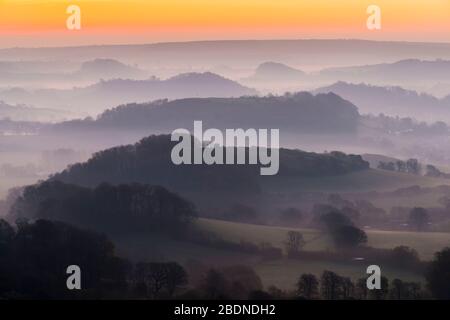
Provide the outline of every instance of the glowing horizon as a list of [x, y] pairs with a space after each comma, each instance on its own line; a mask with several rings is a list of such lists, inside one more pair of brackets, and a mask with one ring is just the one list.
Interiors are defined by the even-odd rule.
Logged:
[[[68, 1], [64, 0], [0, 0], [0, 47], [135, 43], [178, 41], [243, 39], [352, 38], [375, 40], [393, 40], [439, 42], [450, 42], [450, 1], [440, 0], [393, 1], [387, 0], [342, 0], [338, 2], [327, 0], [304, 1], [294, 0], [247, 0], [244, 4], [237, 0], [216, 0], [212, 1], [200, 0], [91, 0]], [[377, 4], [382, 10], [382, 31], [369, 31], [366, 27], [367, 14], [365, 9], [371, 4]], [[78, 31], [68, 31], [65, 22], [67, 18], [66, 9], [71, 3], [81, 7], [82, 29]]]

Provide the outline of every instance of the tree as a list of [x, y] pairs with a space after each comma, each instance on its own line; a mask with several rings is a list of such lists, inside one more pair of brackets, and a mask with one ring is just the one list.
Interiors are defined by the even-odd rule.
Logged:
[[220, 270], [224, 276], [229, 284], [229, 295], [234, 299], [247, 299], [249, 294], [254, 291], [262, 290], [263, 288], [262, 282], [260, 278], [253, 268], [245, 265], [231, 265]]
[[423, 230], [427, 227], [430, 220], [430, 218], [426, 209], [419, 207], [414, 207], [410, 212], [408, 222], [411, 227], [418, 231], [422, 231]]
[[186, 284], [187, 284], [187, 274], [182, 266], [175, 262], [169, 262], [165, 263], [155, 262], [148, 263], [144, 262], [140, 262], [136, 264], [134, 275], [134, 278], [137, 285], [143, 292], [145, 294], [155, 299], [165, 294], [171, 297], [178, 288]]
[[352, 224], [351, 220], [345, 215], [338, 210], [336, 208], [336, 210], [323, 214], [319, 217], [319, 223], [323, 226], [329, 231], [332, 231], [337, 229], [343, 226], [351, 226]]
[[[126, 279], [131, 266], [128, 261], [114, 255], [114, 246], [105, 236], [89, 231], [82, 230], [64, 223], [44, 220], [38, 220], [32, 223], [22, 223], [17, 227], [17, 231], [12, 233], [10, 227], [1, 220], [0, 225], [0, 237], [5, 250], [0, 250], [0, 298], [6, 298], [11, 295], [29, 299], [103, 298], [113, 297], [117, 295], [125, 297]], [[67, 276], [66, 272], [68, 265], [78, 264], [82, 271], [82, 290], [67, 290], [66, 284]]]
[[2, 219], [0, 219], [0, 255], [2, 254], [5, 249], [9, 246], [15, 235], [15, 232], [12, 226], [6, 221]]
[[322, 274], [321, 279], [321, 294], [324, 299], [329, 300], [334, 300], [339, 299], [342, 295], [342, 278], [334, 272], [325, 270]]
[[214, 269], [210, 269], [207, 273], [203, 281], [202, 286], [202, 290], [205, 294], [205, 299], [225, 299], [228, 297], [229, 285], [228, 281], [222, 273]]
[[430, 265], [426, 275], [427, 284], [433, 296], [437, 299], [441, 299], [446, 300], [450, 299], [450, 247], [448, 247], [436, 253], [434, 258]]
[[397, 171], [399, 172], [406, 172], [407, 168], [406, 170], [406, 163], [402, 161], [399, 160], [397, 161], [396, 162]]
[[188, 276], [184, 268], [179, 264], [175, 262], [167, 262], [165, 268], [166, 266], [166, 271], [167, 275], [166, 280], [166, 285], [169, 296], [172, 297], [177, 289], [187, 284], [188, 282]]
[[148, 294], [154, 299], [157, 298], [167, 283], [167, 274], [163, 263], [151, 263], [141, 262], [136, 265], [135, 274], [135, 281], [144, 288], [143, 291]]
[[303, 246], [305, 245], [305, 241], [302, 234], [300, 232], [294, 231], [289, 231], [287, 234], [287, 238], [285, 242], [286, 250], [288, 256], [294, 255], [298, 253]]
[[383, 170], [396, 171], [395, 163], [393, 162], [387, 162], [379, 161], [377, 168]]
[[401, 268], [405, 268], [406, 267], [411, 268], [415, 266], [419, 266], [420, 262], [419, 256], [416, 250], [411, 248], [407, 246], [398, 246], [394, 248], [393, 248], [391, 252], [391, 257], [392, 263], [396, 266]]
[[386, 277], [382, 276], [381, 275], [380, 282], [380, 289], [377, 289], [369, 290], [369, 295], [371, 299], [378, 300], [383, 300], [387, 298], [389, 291], [389, 281]]
[[318, 294], [318, 289], [319, 283], [315, 275], [311, 274], [302, 274], [298, 280], [297, 285], [297, 295], [306, 299], [314, 299]]
[[350, 299], [354, 297], [355, 290], [355, 286], [349, 277], [343, 277], [342, 279], [341, 277], [342, 294], [342, 298], [345, 299]]
[[352, 226], [343, 226], [331, 232], [335, 243], [336, 247], [347, 248], [356, 247], [362, 244], [367, 243], [367, 237], [366, 233], [362, 230], [356, 227]]
[[400, 300], [416, 300], [422, 297], [421, 285], [419, 283], [411, 282], [406, 282], [399, 279], [395, 279], [391, 282], [390, 297], [391, 299]]
[[408, 297], [406, 283], [399, 279], [393, 279], [391, 283], [391, 290], [390, 288], [391, 294], [391, 298], [396, 300], [400, 300], [405, 298]]
[[416, 175], [420, 173], [421, 169], [421, 167], [417, 159], [408, 159], [406, 162], [406, 170], [407, 172], [412, 174], [416, 174]]
[[364, 300], [365, 299], [367, 299], [369, 291], [369, 290], [367, 287], [367, 279], [365, 278], [361, 278], [357, 280], [355, 288], [356, 298]]

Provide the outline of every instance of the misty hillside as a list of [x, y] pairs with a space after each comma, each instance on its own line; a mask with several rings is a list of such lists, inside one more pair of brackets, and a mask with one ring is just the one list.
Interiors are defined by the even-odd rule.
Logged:
[[266, 62], [259, 65], [256, 69], [253, 75], [246, 79], [248, 81], [288, 81], [305, 80], [306, 73], [300, 70], [291, 67], [281, 63], [271, 62]]
[[412, 82], [430, 82], [432, 83], [450, 81], [450, 60], [441, 60], [443, 59], [431, 60], [407, 59], [391, 63], [387, 63], [349, 67], [341, 67], [324, 69], [320, 72], [320, 76], [348, 81], [385, 82], [397, 83]]
[[391, 87], [378, 86], [363, 84], [354, 84], [343, 82], [338, 82], [330, 86], [320, 88], [314, 91], [322, 93], [333, 92], [357, 105], [360, 113], [368, 113], [377, 114], [382, 113], [393, 116], [410, 117], [425, 121], [450, 121], [450, 98], [445, 98], [439, 99], [433, 96], [426, 94], [420, 94], [411, 90], [407, 90], [397, 86]]
[[[51, 179], [84, 186], [93, 187], [103, 182], [108, 182], [114, 184], [137, 182], [143, 184], [160, 185], [186, 196], [193, 200], [198, 204], [208, 203], [212, 199], [219, 199], [223, 201], [230, 201], [234, 198], [244, 198], [252, 196], [258, 196], [261, 192], [261, 184], [264, 184], [265, 177], [260, 175], [260, 165], [175, 165], [171, 160], [171, 151], [176, 142], [172, 142], [169, 135], [160, 135], [145, 138], [136, 144], [117, 147], [98, 152], [88, 162], [72, 165], [66, 170], [51, 177]], [[280, 167], [278, 175], [281, 179], [289, 179], [297, 177], [318, 177], [335, 176], [368, 169], [370, 165], [357, 155], [348, 155], [338, 152], [323, 154], [312, 153], [296, 150], [280, 149]]]
[[297, 65], [301, 60], [302, 64], [318, 65], [338, 65], [345, 66], [359, 64], [374, 64], [411, 58], [413, 52], [416, 59], [450, 59], [450, 44], [438, 43], [388, 41], [309, 39], [311, 40], [230, 40], [178, 42], [135, 45], [106, 45], [71, 47], [39, 48], [13, 48], [0, 50], [0, 59], [40, 60], [45, 59], [83, 61], [95, 59], [99, 57], [115, 59], [129, 63], [136, 63], [146, 68], [163, 65], [169, 65], [173, 68], [190, 66], [195, 67], [210, 67], [216, 65], [245, 66], [253, 65], [269, 61], [276, 61], [287, 64]]
[[88, 77], [93, 78], [93, 77], [110, 79], [113, 78], [131, 78], [131, 79], [144, 77], [146, 74], [146, 72], [136, 67], [126, 65], [118, 61], [111, 59], [94, 59], [96, 60], [87, 61], [82, 64], [80, 68], [76, 73], [76, 75], [84, 77]]
[[[194, 120], [203, 120], [203, 127], [224, 128], [276, 128], [291, 132], [330, 133], [353, 133], [357, 126], [359, 115], [356, 106], [334, 94], [322, 94], [314, 95], [304, 92], [290, 95], [261, 97], [254, 96], [235, 98], [196, 98], [182, 99], [170, 101], [164, 100], [143, 104], [129, 104], [106, 111], [95, 120], [80, 120], [66, 122], [52, 126], [53, 130], [62, 131], [77, 131], [89, 129], [103, 129], [126, 130], [148, 129], [154, 131], [170, 132], [178, 128], [192, 129]], [[182, 78], [171, 80], [182, 82]]]
[[189, 73], [163, 80], [152, 78], [145, 80], [117, 79], [104, 81], [85, 87], [79, 87], [68, 90], [46, 89], [35, 90], [11, 89], [0, 90], [0, 97], [8, 102], [21, 103], [37, 106], [45, 106], [51, 108], [67, 110], [75, 110], [89, 115], [97, 114], [107, 109], [121, 104], [133, 102], [144, 102], [162, 98], [175, 99], [187, 97], [230, 97], [257, 94], [255, 90], [247, 88], [235, 82], [211, 73]]
[[71, 118], [73, 115], [69, 112], [58, 110], [47, 109], [30, 107], [22, 104], [16, 105], [11, 105], [4, 102], [0, 100], [0, 119], [8, 119], [14, 121], [34, 121], [51, 122], [62, 121]]
[[79, 86], [91, 84], [97, 82], [101, 79], [106, 80], [118, 78], [131, 79], [145, 79], [149, 76], [148, 72], [142, 70], [135, 66], [131, 66], [112, 59], [102, 59], [98, 58], [96, 59], [82, 62], [82, 63], [71, 61], [0, 61], [0, 84], [7, 88], [14, 86], [25, 88], [70, 88], [77, 84]]

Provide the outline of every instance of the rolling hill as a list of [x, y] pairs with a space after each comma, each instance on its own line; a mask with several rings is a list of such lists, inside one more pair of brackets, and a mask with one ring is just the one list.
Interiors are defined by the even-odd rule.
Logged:
[[397, 86], [388, 87], [363, 84], [353, 84], [340, 81], [332, 85], [315, 90], [314, 92], [322, 93], [333, 92], [357, 105], [361, 113], [371, 113], [376, 115], [380, 113], [393, 116], [410, 117], [425, 121], [450, 121], [450, 103], [448, 98], [439, 99], [433, 96], [426, 94], [420, 94], [411, 90], [407, 90]]
[[[162, 80], [155, 78], [144, 80], [120, 79], [104, 80], [85, 87], [77, 87], [70, 89], [43, 89], [29, 90], [13, 88], [0, 90], [0, 97], [6, 101], [50, 108], [66, 110], [73, 110], [86, 115], [96, 115], [111, 107], [132, 102], [146, 102], [159, 99], [177, 99], [189, 97], [235, 97], [257, 94], [255, 90], [245, 87], [233, 81], [211, 73], [189, 73], [179, 75], [168, 79]], [[101, 72], [105, 73], [108, 66], [115, 62], [101, 62], [97, 61], [83, 65], [83, 73]]]

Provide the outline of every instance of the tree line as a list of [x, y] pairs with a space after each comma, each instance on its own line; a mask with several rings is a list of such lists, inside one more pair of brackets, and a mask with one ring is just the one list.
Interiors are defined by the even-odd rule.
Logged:
[[[65, 223], [45, 220], [38, 220], [34, 222], [19, 221], [13, 226], [4, 220], [0, 220], [0, 299], [98, 299], [102, 298], [127, 299], [139, 298], [148, 299], [172, 299], [176, 298], [193, 299], [418, 299], [425, 298], [450, 299], [450, 248], [446, 248], [436, 254], [426, 271], [426, 285], [395, 279], [391, 281], [382, 276], [380, 290], [367, 290], [366, 277], [354, 281], [328, 270], [324, 271], [320, 278], [312, 274], [302, 274], [295, 283], [295, 291], [283, 290], [272, 286], [265, 289], [260, 278], [251, 267], [244, 265], [235, 265], [220, 267], [211, 267], [195, 261], [188, 261], [184, 266], [172, 261], [144, 261], [133, 263], [116, 255], [114, 245], [106, 236], [90, 231], [83, 230]], [[68, 290], [66, 286], [66, 267], [75, 263], [82, 269], [82, 290]]]

